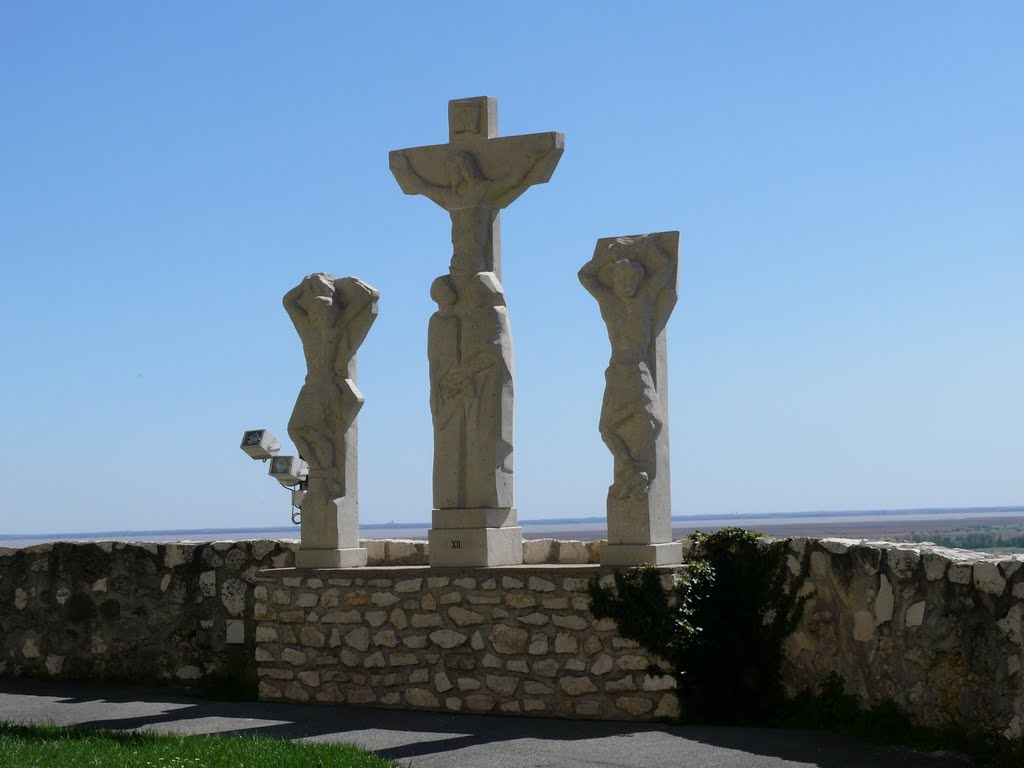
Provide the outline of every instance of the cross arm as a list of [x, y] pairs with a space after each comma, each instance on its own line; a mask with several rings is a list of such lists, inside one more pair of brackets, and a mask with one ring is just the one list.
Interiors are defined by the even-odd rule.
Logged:
[[390, 169], [405, 194], [422, 194], [449, 211], [483, 206], [498, 209], [506, 207], [534, 184], [546, 183], [551, 177], [564, 150], [564, 137], [561, 133], [550, 132], [498, 138], [473, 137], [442, 145], [433, 145], [392, 151], [389, 155]]
[[485, 150], [481, 154], [484, 158], [482, 165], [484, 170], [495, 182], [488, 194], [488, 201], [493, 208], [502, 209], [508, 206], [531, 186], [548, 182], [552, 176], [564, 151], [564, 135], [559, 131], [506, 137], [487, 140]]
[[447, 208], [446, 200], [452, 191], [447, 178], [446, 161], [450, 149], [448, 145], [432, 145], [428, 146], [390, 151], [389, 156], [389, 167], [403, 192], [408, 195], [424, 195], [442, 207]]

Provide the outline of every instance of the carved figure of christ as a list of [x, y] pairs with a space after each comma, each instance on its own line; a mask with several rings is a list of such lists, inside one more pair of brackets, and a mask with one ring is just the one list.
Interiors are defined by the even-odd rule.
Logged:
[[425, 196], [449, 212], [451, 218], [453, 251], [450, 272], [458, 283], [480, 272], [492, 272], [501, 280], [500, 222], [499, 213], [533, 185], [549, 182], [564, 150], [564, 137], [558, 131], [497, 138], [497, 100], [490, 96], [449, 101], [449, 143], [391, 151], [389, 158], [390, 169], [405, 194]]

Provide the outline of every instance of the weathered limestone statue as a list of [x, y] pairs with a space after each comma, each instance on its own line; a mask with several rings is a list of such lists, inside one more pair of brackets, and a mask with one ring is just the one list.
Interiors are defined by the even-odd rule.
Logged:
[[301, 339], [307, 366], [307, 375], [296, 402], [288, 427], [288, 433], [309, 468], [307, 493], [302, 503], [300, 548], [295, 560], [298, 567], [337, 567], [366, 565], [367, 551], [359, 547], [358, 520], [357, 449], [357, 415], [365, 400], [356, 385], [357, 371], [356, 353], [376, 318], [379, 291], [352, 276], [335, 280], [328, 272], [309, 275], [285, 295], [283, 303]]
[[666, 324], [677, 299], [679, 232], [667, 232], [598, 240], [593, 257], [579, 272], [580, 283], [596, 298], [612, 345], [599, 424], [600, 434], [614, 457], [614, 479], [607, 496], [608, 544], [601, 549], [601, 563], [610, 565], [665, 564], [681, 562], [681, 544], [672, 542], [670, 490]]
[[488, 518], [499, 526], [509, 515], [498, 511], [512, 508], [512, 448], [513, 366], [511, 336], [504, 294], [493, 272], [479, 272], [466, 283], [460, 296], [449, 274], [435, 279], [431, 292], [440, 309], [431, 317], [428, 332], [428, 358], [430, 366], [431, 408], [435, 430], [434, 491], [435, 524], [439, 519], [458, 520], [466, 509], [495, 510]]
[[433, 514], [429, 537], [431, 565], [502, 565], [522, 563], [522, 533], [517, 524], [513, 498], [513, 363], [511, 335], [504, 293], [501, 285], [500, 212], [532, 185], [548, 182], [561, 156], [565, 138], [557, 132], [497, 138], [497, 102], [492, 96], [449, 101], [449, 144], [392, 151], [389, 159], [392, 172], [405, 194], [423, 194], [451, 214], [453, 252], [448, 274], [434, 281], [430, 294], [439, 307], [429, 323], [428, 336], [432, 413], [435, 432]]

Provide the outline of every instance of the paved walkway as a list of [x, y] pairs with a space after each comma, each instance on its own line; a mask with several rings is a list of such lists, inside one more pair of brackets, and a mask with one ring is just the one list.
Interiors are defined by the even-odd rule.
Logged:
[[304, 741], [352, 743], [415, 768], [610, 768], [712, 768], [793, 768], [811, 766], [830, 768], [963, 768], [971, 764], [956, 757], [922, 754], [861, 744], [837, 735], [810, 731], [658, 725], [410, 712], [349, 707], [329, 707], [247, 702], [221, 702], [188, 698], [163, 689], [135, 687], [109, 687], [0, 680], [0, 720], [23, 723], [77, 724], [113, 729], [144, 729], [156, 732], [263, 734]]

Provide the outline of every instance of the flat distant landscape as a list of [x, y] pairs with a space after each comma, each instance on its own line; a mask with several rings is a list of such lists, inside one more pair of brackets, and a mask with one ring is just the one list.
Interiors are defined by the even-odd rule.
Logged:
[[[974, 509], [878, 510], [839, 512], [814, 512], [673, 518], [673, 535], [682, 538], [697, 530], [712, 531], [731, 526], [757, 530], [774, 537], [805, 536], [904, 541], [931, 541], [947, 546], [1015, 552], [1024, 551], [1024, 506]], [[261, 538], [298, 540], [299, 528], [293, 526], [286, 528], [207, 529], [200, 530], [122, 531], [12, 535], [0, 534], [0, 547], [24, 547], [52, 541], [76, 541], [119, 540], [159, 542], [224, 540]], [[602, 518], [547, 520], [521, 520], [525, 538], [552, 538], [582, 540], [602, 539], [607, 535]], [[373, 524], [361, 527], [361, 536], [368, 539], [383, 538], [426, 539], [429, 522]]]
[[[1008, 552], [1024, 552], [1024, 509], [1013, 514], [988, 515], [979, 514], [951, 517], [914, 516], [910, 519], [895, 519], [891, 517], [856, 519], [843, 518], [825, 521], [818, 519], [793, 519], [785, 515], [778, 522], [770, 518], [696, 521], [673, 521], [673, 536], [678, 539], [697, 531], [713, 531], [731, 525], [760, 531], [769, 536], [781, 538], [799, 536], [818, 538], [828, 537], [896, 541], [929, 541], [945, 546]], [[573, 537], [586, 540], [603, 538], [607, 533], [603, 526], [575, 531]], [[552, 534], [528, 530], [524, 527], [524, 537], [539, 538]]]
[[[923, 517], [912, 520], [900, 520], [884, 519], [831, 523], [807, 522], [767, 523], [751, 527], [773, 537], [805, 536], [814, 538], [833, 537], [860, 539], [906, 541], [932, 541], [948, 546], [965, 546], [967, 537], [973, 533], [987, 533], [998, 538], [1024, 537], [1024, 512], [1011, 516], [993, 516], [975, 515], [965, 518], [929, 518]], [[698, 526], [686, 526], [673, 524], [673, 532], [676, 537], [683, 537], [696, 530], [706, 530]], [[1024, 551], [1024, 547], [990, 547], [997, 549], [1010, 549]]]

